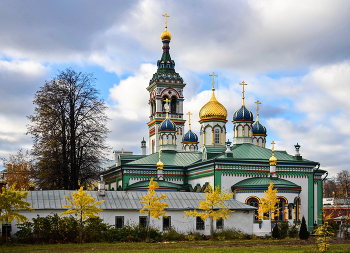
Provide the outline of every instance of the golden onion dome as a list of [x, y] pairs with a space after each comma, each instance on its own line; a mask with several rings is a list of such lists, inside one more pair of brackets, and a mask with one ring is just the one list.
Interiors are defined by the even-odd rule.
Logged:
[[164, 166], [163, 162], [159, 161], [158, 161], [156, 165], [157, 169], [163, 169], [164, 167]]
[[201, 109], [199, 113], [199, 116], [201, 120], [206, 119], [214, 118], [226, 120], [227, 116], [227, 111], [225, 107], [219, 102], [217, 100], [215, 97], [214, 90], [213, 90], [211, 99], [210, 100], [210, 101], [205, 104]]
[[172, 37], [171, 33], [167, 30], [166, 30], [162, 32], [160, 38], [161, 36], [161, 40], [163, 41], [166, 40], [170, 41]]
[[277, 158], [273, 155], [272, 155], [269, 160], [269, 164], [272, 165], [277, 165]]

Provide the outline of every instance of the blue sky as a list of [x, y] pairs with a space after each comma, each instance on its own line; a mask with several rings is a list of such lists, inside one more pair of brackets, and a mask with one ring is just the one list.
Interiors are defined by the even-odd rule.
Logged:
[[32, 102], [35, 92], [60, 70], [71, 67], [77, 71], [93, 73], [97, 79], [96, 86], [109, 107], [107, 112], [111, 120], [108, 125], [111, 131], [107, 142], [114, 149], [124, 149], [140, 153], [140, 142], [144, 136], [147, 141], [148, 99], [147, 85], [156, 69], [156, 61], [161, 58], [162, 48], [160, 34], [164, 28], [163, 13], [170, 14], [168, 27], [173, 36], [170, 52], [176, 63], [176, 70], [186, 81], [184, 110], [193, 112], [192, 129], [199, 135], [198, 111], [210, 98], [211, 81], [209, 74], [214, 72], [219, 75], [216, 90], [217, 99], [228, 109], [227, 137], [232, 140], [232, 115], [241, 106], [241, 88], [239, 84], [243, 80], [249, 85], [245, 88], [246, 106], [255, 113], [255, 100], [261, 101], [259, 121], [266, 126], [268, 132], [267, 147], [273, 140], [277, 143], [276, 148], [294, 154], [294, 145], [298, 142], [301, 146], [300, 151], [304, 158], [320, 162], [322, 169], [328, 170], [331, 176], [350, 167], [350, 99], [350, 20], [348, 16], [350, 2], [345, 0], [271, 0], [203, 1], [195, 0], [185, 1], [153, 0], [125, 1], [69, 0], [55, 1], [0, 1], [0, 100], [0, 156], [5, 157], [21, 148], [31, 149], [31, 137], [26, 135], [27, 116], [32, 114], [34, 109]]

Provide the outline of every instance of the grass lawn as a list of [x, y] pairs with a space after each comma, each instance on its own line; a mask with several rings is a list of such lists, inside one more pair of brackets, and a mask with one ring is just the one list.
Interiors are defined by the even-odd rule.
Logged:
[[[221, 241], [204, 241], [182, 242], [156, 243], [97, 243], [75, 244], [62, 244], [40, 245], [4, 245], [0, 246], [0, 252], [5, 253], [10, 252], [14, 253], [23, 252], [43, 253], [50, 252], [66, 253], [75, 252], [130, 252], [162, 252], [166, 253], [169, 252], [174, 253], [174, 249], [178, 253], [185, 253], [224, 252], [237, 252], [241, 253], [248, 252], [260, 253], [283, 252], [316, 252], [313, 240], [303, 241], [296, 239], [275, 240], [271, 239], [257, 239], [255, 240], [243, 240]], [[350, 252], [350, 241], [332, 241], [330, 247], [330, 252]]]

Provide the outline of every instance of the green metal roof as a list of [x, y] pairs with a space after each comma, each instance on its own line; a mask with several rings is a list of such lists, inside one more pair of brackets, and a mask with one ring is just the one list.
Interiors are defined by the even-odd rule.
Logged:
[[[167, 150], [163, 150], [161, 156], [161, 161], [163, 162], [164, 166], [177, 166], [182, 167], [187, 166], [202, 159], [202, 153], [198, 152], [173, 151]], [[155, 166], [158, 161], [158, 153], [154, 153], [145, 157], [131, 162], [126, 165], [148, 166], [147, 167], [151, 166]]]
[[267, 189], [271, 181], [274, 185], [274, 188], [301, 188], [301, 187], [294, 183], [290, 181], [283, 179], [275, 177], [255, 177], [251, 178], [245, 179], [233, 185], [232, 187], [236, 189], [237, 188], [248, 188], [246, 187], [252, 188], [250, 187], [257, 188], [263, 188]]
[[[231, 150], [232, 150], [233, 159], [251, 160], [263, 160], [267, 162], [268, 162], [269, 158], [271, 157], [272, 153], [271, 149], [261, 147], [253, 144], [246, 143], [244, 144], [236, 144], [232, 146]], [[279, 160], [277, 161], [290, 162], [296, 162], [294, 156], [289, 154], [285, 151], [283, 151], [275, 150], [274, 156]], [[232, 159], [232, 158], [227, 158], [225, 153], [218, 157], [219, 159], [224, 158], [228, 159], [228, 160]], [[298, 162], [308, 162], [317, 163], [309, 160], [303, 159]]]
[[[170, 182], [162, 180], [153, 180], [158, 183], [159, 190], [181, 190], [185, 190], [186, 188], [185, 186]], [[130, 185], [127, 188], [126, 186], [126, 190], [142, 190], [142, 189], [146, 190], [148, 189], [150, 180], [143, 180], [145, 181], [140, 181]]]

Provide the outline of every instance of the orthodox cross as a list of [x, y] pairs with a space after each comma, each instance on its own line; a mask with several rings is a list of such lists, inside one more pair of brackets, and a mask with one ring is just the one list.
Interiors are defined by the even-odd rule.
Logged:
[[167, 98], [163, 101], [166, 103], [165, 106], [166, 114], [166, 118], [168, 118], [169, 108], [169, 104], [167, 104], [171, 101]]
[[273, 140], [271, 144], [272, 144], [272, 152], [274, 152], [274, 145], [276, 144]]
[[259, 106], [261, 103], [259, 100], [255, 102], [257, 105], [257, 111], [256, 109], [257, 115], [257, 119], [258, 121], [259, 113]]
[[249, 85], [243, 81], [239, 84], [242, 85], [242, 105], [244, 105], [244, 97], [245, 99], [244, 95], [245, 91], [244, 90], [244, 86], [247, 85]]
[[189, 129], [190, 131], [191, 129], [191, 121], [190, 116], [193, 115], [191, 112], [189, 112], [185, 114], [188, 115]]
[[170, 17], [167, 13], [166, 13], [161, 16], [164, 16], [165, 20], [164, 25], [165, 23], [165, 30], [167, 30], [167, 22], [168, 24], [167, 18]]
[[214, 73], [214, 72], [210, 75], [208, 76], [212, 76], [212, 90], [214, 91], [215, 90], [214, 86], [215, 82], [215, 79], [214, 78], [219, 76]]

